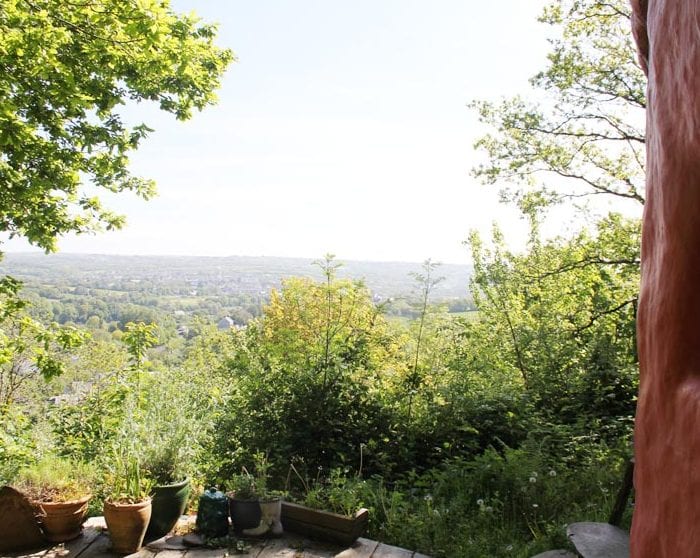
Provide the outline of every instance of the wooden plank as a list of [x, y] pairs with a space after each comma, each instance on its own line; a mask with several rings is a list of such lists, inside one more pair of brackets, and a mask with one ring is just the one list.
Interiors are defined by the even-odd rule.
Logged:
[[111, 552], [112, 543], [110, 538], [106, 535], [102, 533], [89, 545], [85, 551], [81, 553], [80, 558], [102, 558], [110, 556], [119, 556]]
[[[221, 558], [227, 556], [234, 556], [244, 558], [257, 558], [262, 550], [266, 546], [265, 541], [247, 541], [250, 545], [247, 551], [238, 553], [228, 549], [229, 548], [210, 549], [206, 548], [193, 548], [180, 555], [184, 558]], [[161, 553], [158, 553], [158, 557], [160, 558]]]
[[81, 536], [71, 541], [65, 543], [61, 546], [56, 546], [51, 549], [49, 549], [45, 555], [45, 558], [74, 558], [80, 555], [100, 536], [101, 532], [93, 528], [84, 528]]
[[371, 558], [412, 558], [413, 554], [413, 551], [394, 546], [384, 544], [380, 543], [374, 553], [373, 553]]
[[304, 555], [299, 551], [289, 546], [289, 542], [285, 540], [276, 540], [268, 543], [257, 556], [257, 558], [280, 558], [284, 557], [291, 558], [302, 558]]
[[358, 538], [356, 542], [351, 547], [344, 550], [335, 556], [335, 558], [370, 558], [379, 544], [378, 542], [364, 538]]
[[285, 537], [286, 538], [273, 541], [269, 541], [257, 558], [333, 558], [338, 550], [336, 546], [325, 544], [321, 542], [301, 538]]

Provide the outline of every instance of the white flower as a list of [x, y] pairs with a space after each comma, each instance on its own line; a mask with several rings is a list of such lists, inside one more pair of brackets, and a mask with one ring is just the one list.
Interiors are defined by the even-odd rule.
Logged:
[[508, 553], [509, 552], [513, 550], [513, 546], [514, 545], [510, 544], [505, 547], [505, 549]]
[[493, 511], [493, 508], [491, 506], [487, 506], [483, 509], [485, 509], [485, 511], [489, 513]]
[[538, 504], [532, 504], [532, 507], [536, 509], [539, 507]]
[[433, 498], [434, 497], [430, 494], [426, 494], [424, 497], [424, 500], [427, 502], [432, 502]]
[[484, 505], [484, 500], [482, 499], [477, 499], [477, 502], [476, 500], [477, 505], [481, 507], [482, 506]]
[[537, 478], [535, 476], [531, 476], [529, 479], [530, 484], [531, 483], [535, 483], [537, 482]]
[[551, 469], [548, 474], [549, 474], [550, 477], [555, 477], [557, 474], [555, 470], [553, 469]]

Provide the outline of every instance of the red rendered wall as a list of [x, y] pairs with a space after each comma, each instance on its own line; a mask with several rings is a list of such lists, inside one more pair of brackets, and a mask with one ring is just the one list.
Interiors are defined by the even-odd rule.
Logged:
[[700, 0], [632, 0], [635, 15], [633, 25], [643, 63], [648, 60], [647, 158], [647, 200], [644, 213], [642, 244], [642, 278], [638, 319], [638, 335], [641, 381], [635, 433], [635, 478], [636, 500], [632, 531], [632, 557], [637, 558], [700, 558]]

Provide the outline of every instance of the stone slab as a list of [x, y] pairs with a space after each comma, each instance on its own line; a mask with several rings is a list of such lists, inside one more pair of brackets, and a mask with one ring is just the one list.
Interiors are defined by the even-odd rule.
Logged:
[[156, 551], [171, 550], [186, 550], [190, 547], [184, 542], [184, 537], [179, 535], [167, 535], [144, 544], [149, 549]]
[[621, 529], [606, 523], [580, 522], [571, 524], [567, 528], [567, 535], [575, 547], [578, 553], [584, 558], [629, 558], [630, 554], [629, 534]]
[[578, 558], [578, 556], [566, 550], [550, 550], [532, 557], [530, 558]]
[[372, 558], [413, 558], [413, 552], [409, 550], [400, 548], [395, 546], [387, 545], [380, 543], [373, 554]]

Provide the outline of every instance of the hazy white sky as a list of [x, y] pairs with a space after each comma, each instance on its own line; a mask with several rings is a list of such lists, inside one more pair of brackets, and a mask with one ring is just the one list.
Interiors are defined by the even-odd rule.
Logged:
[[[220, 103], [183, 124], [144, 105], [138, 116], [157, 130], [131, 159], [134, 172], [157, 180], [160, 196], [148, 202], [121, 195], [111, 200], [110, 206], [127, 214], [127, 227], [122, 231], [62, 240], [63, 252], [143, 254], [318, 256], [331, 251], [343, 259], [420, 261], [428, 257], [444, 262], [469, 263], [463, 241], [472, 227], [486, 232], [495, 219], [515, 238], [521, 230], [517, 213], [498, 204], [496, 190], [478, 184], [468, 173], [477, 160], [471, 146], [480, 129], [466, 104], [474, 98], [495, 98], [528, 90], [527, 79], [545, 65], [545, 28], [535, 20], [545, 2], [538, 0], [352, 0], [174, 0], [177, 11], [196, 11], [202, 18], [220, 22], [219, 44], [233, 48], [239, 59], [227, 73], [219, 93]], [[19, 243], [5, 244], [9, 251], [23, 248]]]

